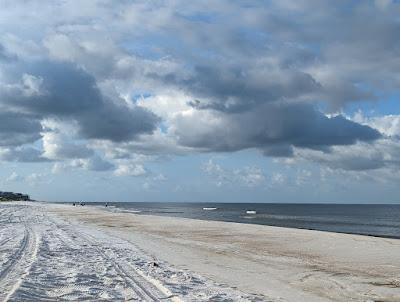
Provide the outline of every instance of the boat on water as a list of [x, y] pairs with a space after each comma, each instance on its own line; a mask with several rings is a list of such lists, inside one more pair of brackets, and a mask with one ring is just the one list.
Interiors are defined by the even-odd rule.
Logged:
[[212, 210], [216, 210], [219, 208], [213, 207], [203, 207], [203, 210], [208, 210], [208, 211]]
[[246, 214], [256, 214], [258, 213], [254, 210], [248, 210], [247, 209]]

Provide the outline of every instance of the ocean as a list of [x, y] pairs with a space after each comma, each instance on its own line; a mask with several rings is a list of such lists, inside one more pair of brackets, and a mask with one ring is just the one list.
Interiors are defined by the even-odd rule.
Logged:
[[[244, 223], [317, 230], [335, 232], [358, 234], [392, 238], [400, 238], [400, 205], [354, 204], [304, 204], [242, 203], [164, 203], [117, 202], [108, 204], [108, 209], [115, 211], [131, 212], [137, 214], [167, 216]], [[104, 206], [106, 203], [93, 203], [93, 205]]]

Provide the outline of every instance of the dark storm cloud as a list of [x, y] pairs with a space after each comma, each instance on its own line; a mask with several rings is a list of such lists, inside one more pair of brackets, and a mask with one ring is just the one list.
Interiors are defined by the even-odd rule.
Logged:
[[189, 104], [198, 109], [212, 109], [227, 112], [238, 112], [247, 110], [259, 105], [266, 103], [288, 99], [298, 98], [304, 95], [318, 91], [321, 87], [310, 75], [294, 69], [271, 66], [254, 66], [250, 68], [246, 68], [239, 66], [225, 66], [221, 65], [213, 66], [196, 66], [189, 77], [180, 78], [174, 74], [165, 75], [161, 77], [156, 74], [149, 74], [149, 76], [160, 80], [165, 84], [174, 86], [184, 90], [193, 95], [195, 99]]
[[0, 146], [15, 146], [28, 143], [32, 143], [40, 138], [40, 132], [42, 129], [40, 122], [36, 116], [20, 113], [10, 112], [4, 111], [0, 111]]
[[44, 118], [49, 117], [75, 120], [78, 124], [80, 132], [84, 138], [97, 139], [104, 139], [119, 142], [133, 139], [139, 135], [145, 133], [149, 134], [154, 130], [159, 120], [157, 116], [145, 109], [138, 107], [128, 108], [121, 99], [114, 100], [102, 95], [96, 84], [95, 79], [82, 69], [78, 68], [72, 64], [65, 64], [46, 62], [36, 64], [29, 69], [25, 68], [25, 76], [23, 86], [18, 95], [15, 90], [2, 95], [1, 101], [9, 106], [22, 111], [31, 113]]
[[293, 148], [291, 145], [287, 144], [275, 144], [277, 145], [266, 146], [262, 148], [262, 151], [265, 156], [276, 157], [292, 157], [294, 154]]
[[79, 115], [80, 130], [82, 135], [87, 138], [110, 140], [116, 142], [120, 142], [132, 140], [141, 134], [148, 134], [152, 133], [160, 119], [156, 115], [146, 109], [138, 107], [133, 109], [129, 109], [125, 106], [114, 104], [111, 101], [106, 103], [103, 103], [101, 107], [97, 108], [95, 112], [86, 112]]
[[358, 141], [372, 141], [382, 137], [379, 132], [367, 126], [361, 125], [339, 116], [329, 118], [309, 105], [303, 104], [270, 104], [258, 107], [257, 109], [238, 114], [223, 114], [216, 112], [215, 118], [219, 121], [208, 126], [207, 118], [199, 124], [194, 123], [191, 125], [190, 121], [193, 117], [180, 116], [177, 120], [177, 135], [181, 144], [210, 151], [233, 151], [250, 148], [257, 148], [263, 150], [266, 155], [279, 156], [292, 156], [292, 146], [303, 148], [318, 149], [325, 149], [330, 146], [341, 145], [351, 145]]

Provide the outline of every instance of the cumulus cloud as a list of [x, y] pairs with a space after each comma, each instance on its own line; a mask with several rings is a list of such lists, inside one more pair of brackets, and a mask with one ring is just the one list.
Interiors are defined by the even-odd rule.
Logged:
[[146, 174], [147, 174], [147, 172], [142, 164], [132, 163], [120, 163], [114, 172], [115, 175], [118, 176], [142, 176]]
[[48, 175], [44, 173], [32, 173], [23, 178], [30, 186], [36, 186], [42, 184], [48, 184], [52, 182], [52, 179], [48, 177]]
[[82, 159], [76, 159], [72, 161], [70, 165], [73, 167], [79, 167], [87, 170], [94, 171], [109, 171], [113, 169], [115, 165], [97, 155], [91, 156], [93, 157]]
[[298, 149], [295, 151], [296, 157], [319, 163], [329, 167], [332, 169], [338, 169], [346, 171], [361, 171], [383, 169], [388, 168], [394, 171], [400, 169], [400, 143], [399, 139], [389, 139], [385, 138], [377, 141], [374, 144], [358, 143], [351, 146], [344, 147], [338, 146], [332, 148], [331, 152], [327, 153], [315, 150], [302, 150]]
[[44, 151], [43, 156], [50, 159], [57, 160], [69, 159], [78, 158], [87, 158], [93, 155], [94, 151], [90, 149], [86, 146], [75, 142], [70, 140], [67, 136], [60, 133], [54, 132], [44, 132], [43, 135], [43, 147]]
[[389, 115], [370, 117], [366, 117], [359, 111], [354, 115], [353, 120], [361, 124], [367, 125], [376, 129], [386, 136], [396, 138], [400, 137], [400, 115], [389, 114]]
[[400, 170], [400, 132], [399, 123], [400, 119], [398, 115], [377, 116], [369, 118], [364, 116], [359, 112], [352, 118], [360, 124], [368, 125], [382, 132], [382, 137], [372, 143], [358, 142], [349, 146], [335, 146], [331, 148], [330, 152], [323, 152], [316, 150], [304, 150], [296, 149], [294, 153], [297, 158], [305, 159], [314, 162], [316, 162], [335, 170], [350, 171], [358, 171], [385, 170], [394, 172]]
[[183, 114], [175, 118], [176, 132], [178, 142], [184, 145], [210, 151], [233, 151], [250, 148], [265, 149], [266, 155], [292, 155], [291, 146], [314, 149], [319, 149], [337, 145], [350, 145], [360, 141], [372, 141], [377, 139], [381, 136], [378, 131], [366, 126], [351, 121], [341, 116], [337, 116], [329, 118], [308, 105], [300, 104], [282, 105], [265, 105], [254, 110], [239, 114], [232, 114], [222, 115], [213, 111], [203, 112], [194, 111], [189, 114]]
[[228, 169], [224, 168], [219, 164], [215, 163], [212, 159], [202, 164], [202, 170], [213, 179], [215, 185], [219, 187], [226, 185], [231, 185], [236, 184], [247, 187], [253, 187], [262, 185], [266, 180], [265, 176], [263, 172], [259, 167], [249, 166], [238, 169]]
[[274, 185], [280, 185], [285, 183], [286, 179], [285, 175], [284, 175], [281, 173], [276, 172], [272, 174], [271, 179], [271, 183]]
[[33, 147], [27, 146], [24, 146], [20, 147], [14, 147], [0, 148], [0, 160], [6, 161], [23, 162], [42, 162], [49, 161], [49, 159], [44, 156], [41, 150], [38, 149]]
[[6, 63], [8, 62], [16, 59], [16, 56], [9, 53], [1, 43], [0, 44], [0, 62], [4, 62]]
[[113, 163], [107, 160], [96, 154], [95, 154], [90, 157], [84, 158], [76, 158], [74, 159], [55, 162], [51, 170], [53, 174], [65, 173], [75, 169], [81, 169], [89, 171], [102, 172], [112, 171], [116, 167]]
[[233, 112], [238, 112], [250, 109], [260, 104], [288, 99], [299, 98], [308, 93], [318, 89], [318, 83], [309, 75], [296, 70], [282, 70], [277, 66], [271, 66], [267, 63], [264, 67], [262, 62], [254, 62], [258, 67], [244, 69], [240, 66], [236, 67], [216, 65], [212, 66], [195, 66], [193, 74], [188, 78], [179, 79], [173, 74], [167, 74], [160, 80], [167, 84], [172, 84], [183, 89], [192, 95], [195, 99], [189, 103], [195, 108], [204, 109], [208, 108], [222, 111]]
[[0, 146], [16, 146], [28, 143], [32, 143], [40, 138], [40, 132], [42, 129], [40, 122], [33, 116], [27, 114], [15, 112], [5, 111], [0, 111]]
[[[397, 149], [399, 130], [398, 116], [366, 119], [326, 114], [346, 111], [347, 106], [352, 103], [384, 99], [397, 91], [400, 84], [399, 69], [399, 21], [400, 5], [394, 1], [282, 1], [253, 3], [223, 0], [216, 3], [176, 1], [167, 1], [161, 4], [147, 1], [101, 1], [79, 3], [72, 1], [51, 2], [23, 1], [6, 2], [0, 14], [0, 143], [3, 160], [37, 161], [45, 159], [73, 162], [76, 167], [100, 171], [115, 170], [115, 175], [145, 175], [146, 170], [141, 163], [128, 161], [137, 154], [158, 155], [198, 152], [231, 152], [246, 149], [256, 149], [268, 157], [297, 157], [326, 165], [332, 168], [352, 170], [380, 169], [398, 163]], [[43, 121], [50, 119], [73, 125], [75, 135], [69, 136], [57, 128], [43, 129]], [[248, 169], [239, 172], [256, 182], [260, 171]], [[219, 174], [216, 181], [225, 182], [225, 173], [215, 166], [208, 172]], [[239, 179], [232, 170], [227, 177]]]
[[6, 182], [14, 182], [22, 180], [23, 178], [14, 171], [15, 172], [13, 172], [6, 178]]
[[77, 122], [80, 133], [84, 138], [118, 141], [130, 140], [143, 133], [150, 133], [155, 129], [158, 119], [156, 115], [141, 107], [128, 108], [122, 100], [112, 100], [102, 95], [96, 84], [95, 78], [73, 64], [63, 63], [55, 63], [44, 61], [33, 65], [29, 74], [23, 73], [21, 86], [16, 85], [1, 95], [0, 100], [9, 107], [43, 118], [53, 117], [64, 119], [70, 119]]

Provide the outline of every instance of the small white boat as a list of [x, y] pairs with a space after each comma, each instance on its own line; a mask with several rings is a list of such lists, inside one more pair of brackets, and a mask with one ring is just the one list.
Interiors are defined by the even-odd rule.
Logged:
[[207, 210], [208, 211], [213, 210], [217, 210], [217, 208], [215, 207], [203, 207], [203, 210]]
[[255, 214], [258, 213], [254, 210], [248, 210], [247, 209], [246, 214]]

